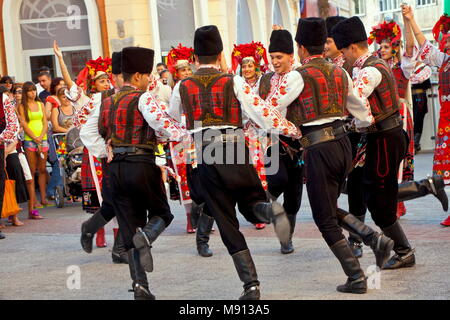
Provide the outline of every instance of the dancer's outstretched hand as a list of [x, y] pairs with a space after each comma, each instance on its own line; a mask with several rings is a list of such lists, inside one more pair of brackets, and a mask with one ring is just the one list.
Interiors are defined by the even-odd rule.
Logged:
[[55, 55], [59, 58], [62, 58], [63, 57], [62, 52], [58, 45], [56, 40], [54, 40], [53, 48], [54, 50]]
[[411, 6], [410, 6], [406, 4], [402, 4], [401, 6], [402, 12], [403, 17], [408, 21], [413, 19], [414, 17], [413, 11]]

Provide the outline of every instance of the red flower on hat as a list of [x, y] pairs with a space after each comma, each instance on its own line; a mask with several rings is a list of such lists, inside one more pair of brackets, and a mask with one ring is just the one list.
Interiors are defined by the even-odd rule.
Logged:
[[176, 48], [172, 47], [172, 48], [169, 52], [167, 58], [167, 66], [169, 71], [174, 75], [176, 71], [175, 65], [176, 66], [178, 60], [187, 60], [190, 64], [194, 64], [194, 49], [189, 47], [185, 47], [180, 43]]
[[392, 46], [398, 46], [397, 42], [399, 42], [402, 34], [400, 26], [394, 21], [389, 22], [385, 21], [372, 28], [368, 41], [369, 45], [373, 43], [374, 41], [379, 44], [384, 40], [389, 40]]
[[436, 41], [440, 42], [445, 34], [447, 34], [450, 30], [450, 18], [447, 14], [443, 14], [445, 15], [442, 15], [433, 28], [432, 31], [433, 36]]
[[111, 82], [113, 83], [112, 78], [112, 59], [108, 57], [106, 58], [99, 57], [95, 60], [90, 60], [86, 63], [86, 67], [78, 73], [76, 84], [84, 90], [87, 91], [92, 91], [94, 87], [95, 78], [98, 72], [103, 72], [107, 74]]
[[[243, 59], [249, 57], [253, 57], [257, 66], [261, 67], [262, 71], [266, 71], [268, 67], [268, 62], [267, 53], [265, 48], [262, 43], [258, 42], [252, 42], [251, 43], [235, 45], [233, 50], [231, 60], [232, 58], [232, 69], [235, 73], [237, 68], [241, 63]], [[265, 64], [261, 65], [261, 60], [263, 60]]]

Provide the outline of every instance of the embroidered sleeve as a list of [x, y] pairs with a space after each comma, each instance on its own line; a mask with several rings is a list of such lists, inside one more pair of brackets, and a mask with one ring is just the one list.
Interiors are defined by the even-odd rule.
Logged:
[[430, 78], [432, 74], [432, 70], [429, 66], [425, 66], [425, 67], [416, 72], [411, 76], [410, 80], [412, 84], [419, 84], [425, 81]]
[[181, 98], [179, 90], [180, 86], [180, 82], [178, 82], [175, 86], [172, 92], [171, 98], [170, 99], [169, 110], [168, 112], [170, 116], [171, 116], [178, 121], [181, 122], [181, 112], [182, 114], [181, 105]]
[[98, 158], [106, 158], [108, 154], [105, 141], [98, 131], [98, 125], [100, 114], [100, 108], [94, 108], [91, 112], [85, 123], [81, 126], [80, 133], [80, 138], [84, 145], [89, 151], [92, 155]]
[[374, 121], [373, 116], [371, 112], [370, 105], [366, 105], [368, 101], [359, 94], [357, 89], [353, 85], [352, 80], [346, 71], [345, 73], [349, 82], [349, 90], [347, 102], [347, 109], [356, 119], [355, 123], [358, 128], [370, 126]]
[[16, 137], [19, 131], [19, 124], [15, 109], [13, 104], [7, 95], [3, 93], [3, 105], [5, 116], [6, 126], [3, 132], [0, 133], [0, 142], [11, 143]]
[[449, 55], [442, 52], [436, 47], [434, 46], [427, 40], [424, 44], [419, 50], [419, 54], [418, 56], [419, 60], [423, 61], [426, 65], [441, 67], [444, 62], [449, 56]]
[[[381, 73], [377, 69], [373, 67], [367, 67], [362, 69], [354, 68], [353, 76], [354, 80], [354, 94], [362, 100], [363, 104], [367, 110], [371, 110], [370, 104], [368, 98], [372, 93], [377, 86], [381, 83], [382, 77]], [[359, 121], [358, 119], [355, 124], [359, 127], [364, 127]]]
[[404, 55], [401, 61], [401, 66], [400, 66], [404, 75], [406, 79], [410, 79], [412, 76], [413, 75], [416, 63], [416, 61], [411, 57]]
[[169, 141], [182, 141], [188, 133], [183, 125], [174, 119], [167, 113], [168, 107], [164, 103], [160, 103], [151, 93], [147, 92], [141, 96], [139, 103], [139, 109], [150, 126], [155, 130], [157, 137], [161, 143]]
[[271, 94], [266, 98], [266, 102], [279, 111], [283, 114], [285, 113], [286, 109], [294, 100], [298, 98], [304, 87], [304, 83], [303, 79], [301, 75], [298, 71], [291, 71], [285, 75], [279, 78], [279, 79], [274, 85], [275, 90], [271, 90]]
[[98, 94], [94, 94], [90, 100], [74, 113], [72, 119], [74, 126], [78, 128], [79, 129], [85, 124], [89, 116], [92, 112], [95, 109], [100, 106], [101, 102], [101, 93], [96, 93]]
[[277, 109], [266, 102], [253, 92], [250, 86], [239, 76], [234, 76], [234, 91], [237, 98], [240, 101], [243, 112], [260, 127], [265, 130], [271, 131], [275, 131], [283, 135], [295, 138], [300, 138], [301, 134], [294, 124], [285, 119]]
[[74, 83], [70, 89], [66, 89], [65, 94], [68, 99], [72, 104], [75, 108], [77, 110], [81, 108], [86, 104], [87, 104], [90, 99], [83, 91], [81, 87], [78, 86]]

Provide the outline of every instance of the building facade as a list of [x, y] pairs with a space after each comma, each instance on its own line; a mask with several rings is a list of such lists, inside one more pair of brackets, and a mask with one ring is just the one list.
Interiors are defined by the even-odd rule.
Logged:
[[343, 0], [169, 0], [0, 0], [0, 75], [8, 74], [14, 76], [16, 81], [35, 80], [41, 66], [49, 66], [55, 76], [59, 74], [59, 67], [53, 55], [53, 40], [57, 40], [63, 52], [70, 71], [74, 76], [81, 70], [88, 59], [106, 56], [127, 46], [133, 45], [153, 48], [156, 52], [156, 62], [162, 61], [171, 47], [180, 43], [191, 47], [195, 29], [203, 25], [216, 24], [222, 34], [227, 60], [233, 48], [233, 44], [258, 40], [267, 46], [273, 24], [278, 24], [295, 33], [298, 17], [315, 16], [323, 16], [339, 14], [349, 16], [351, 12], [351, 1]]

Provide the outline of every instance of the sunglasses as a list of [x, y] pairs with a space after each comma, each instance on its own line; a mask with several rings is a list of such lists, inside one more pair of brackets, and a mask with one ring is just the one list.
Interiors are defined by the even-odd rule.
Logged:
[[16, 94], [22, 94], [22, 90], [19, 90], [14, 93]]

